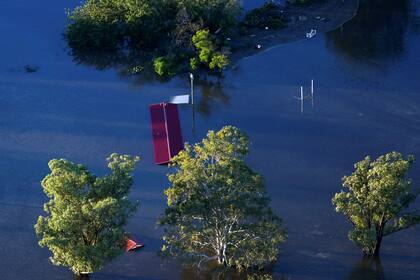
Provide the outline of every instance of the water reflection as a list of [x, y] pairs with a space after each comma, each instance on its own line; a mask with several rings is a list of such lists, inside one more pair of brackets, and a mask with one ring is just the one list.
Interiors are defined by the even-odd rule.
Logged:
[[200, 97], [198, 105], [198, 110], [202, 115], [209, 116], [215, 107], [220, 107], [220, 105], [227, 105], [230, 99], [228, 95], [224, 92], [223, 84], [224, 76], [218, 76], [214, 77], [206, 75], [199, 79], [197, 83], [197, 87], [199, 88], [200, 93]]
[[337, 52], [343, 53], [354, 59], [375, 59], [394, 58], [399, 56], [404, 52], [405, 44], [405, 38], [413, 12], [414, 7], [411, 0], [360, 0], [360, 4], [357, 15], [351, 20], [338, 29], [331, 32], [327, 33], [327, 46]]
[[[88, 66], [101, 71], [111, 69], [117, 70], [118, 74], [121, 79], [129, 79], [132, 84], [138, 88], [153, 82], [162, 83], [168, 82], [171, 78], [157, 76], [146, 64], [146, 59], [141, 54], [130, 51], [125, 52], [121, 50], [108, 51], [104, 52], [83, 52], [72, 50], [73, 60], [78, 64]], [[197, 108], [197, 112], [205, 116], [210, 116], [213, 109], [219, 106], [228, 104], [230, 98], [226, 94], [223, 88], [224, 77], [221, 73], [206, 74], [196, 75], [195, 85], [199, 95]], [[136, 73], [132, 73], [134, 68], [139, 66], [142, 70]], [[187, 74], [185, 74], [185, 85], [189, 85], [189, 79]]]
[[376, 257], [372, 257], [364, 256], [362, 260], [354, 264], [353, 268], [348, 278], [350, 280], [386, 280], [385, 276], [381, 262], [380, 258]]
[[255, 271], [243, 271], [241, 272], [234, 270], [217, 266], [211, 263], [207, 268], [199, 270], [195, 267], [185, 266], [180, 275], [180, 279], [185, 280], [231, 280], [243, 280], [248, 278], [248, 275], [271, 276], [275, 279], [281, 280], [286, 279], [282, 276], [280, 279], [272, 274], [272, 266], [267, 267], [263, 270]]
[[147, 66], [148, 60], [142, 53], [131, 50], [125, 51], [121, 49], [102, 51], [104, 52], [97, 51], [93, 52], [89, 51], [89, 52], [73, 49], [71, 53], [73, 60], [76, 64], [91, 67], [100, 71], [112, 69], [116, 70], [119, 74], [120, 77], [134, 76], [140, 74], [141, 76], [141, 83], [143, 84], [157, 79], [155, 74]]

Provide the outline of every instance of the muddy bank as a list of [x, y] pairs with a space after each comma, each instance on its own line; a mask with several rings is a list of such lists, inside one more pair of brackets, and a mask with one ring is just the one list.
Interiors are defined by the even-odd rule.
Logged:
[[[275, 30], [255, 29], [251, 31], [250, 35], [244, 36], [235, 36], [232, 40], [233, 53], [231, 57], [231, 67], [235, 67], [237, 61], [243, 58], [266, 50], [274, 46], [299, 40], [306, 39], [306, 33], [310, 32], [313, 28], [317, 34], [324, 33], [338, 28], [351, 19], [357, 12], [359, 4], [359, 0], [326, 0], [322, 2], [312, 4], [308, 6], [302, 6], [288, 5], [284, 10], [285, 16], [288, 21], [287, 26], [279, 30]], [[259, 49], [255, 48], [258, 44], [262, 47]]]

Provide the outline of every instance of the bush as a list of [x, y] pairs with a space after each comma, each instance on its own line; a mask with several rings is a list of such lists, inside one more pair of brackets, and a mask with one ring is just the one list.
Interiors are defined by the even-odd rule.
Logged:
[[198, 58], [194, 57], [190, 59], [190, 67], [191, 71], [195, 71], [199, 68], [200, 62]]
[[214, 39], [210, 35], [209, 30], [198, 30], [192, 38], [192, 40], [197, 52], [197, 58], [190, 60], [190, 64], [191, 68], [197, 68], [200, 62], [208, 66], [212, 70], [216, 68], [220, 70], [226, 67], [229, 63], [227, 56], [218, 51], [215, 42], [214, 44]]
[[265, 3], [262, 7], [254, 9], [248, 12], [243, 22], [242, 21], [242, 26], [249, 28], [257, 27], [258, 28], [263, 28], [268, 27], [273, 29], [277, 29], [282, 28], [285, 24], [285, 20], [283, 15], [281, 6], [278, 5], [271, 1]]
[[223, 70], [229, 63], [229, 62], [228, 58], [224, 55], [220, 53], [215, 53], [212, 57], [212, 58], [209, 64], [209, 68], [212, 69], [218, 68], [219, 70]]
[[241, 11], [241, 6], [238, 0], [174, 0], [178, 2], [178, 7], [181, 8], [185, 7], [187, 12], [191, 18], [192, 22], [201, 23], [201, 27], [209, 29], [211, 32], [215, 32], [220, 28], [222, 33], [227, 33], [233, 29], [237, 25], [239, 21], [238, 21]]
[[[66, 33], [70, 46], [82, 49], [107, 48], [116, 46], [122, 43], [123, 39], [126, 38], [133, 43], [143, 47], [151, 47], [154, 41], [169, 28], [165, 23], [168, 19], [168, 15], [173, 14], [170, 10], [174, 9], [173, 0], [87, 0], [83, 5], [68, 13], [68, 17], [70, 22]], [[165, 20], [161, 21], [162, 17]]]
[[155, 58], [153, 61], [153, 67], [155, 72], [160, 76], [172, 76], [176, 74], [176, 57], [169, 55]]

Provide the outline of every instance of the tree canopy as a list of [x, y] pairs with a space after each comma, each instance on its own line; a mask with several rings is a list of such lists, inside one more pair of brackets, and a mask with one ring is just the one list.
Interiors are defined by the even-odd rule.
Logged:
[[51, 260], [53, 264], [69, 267], [76, 275], [89, 274], [102, 268], [105, 264], [119, 255], [124, 251], [126, 238], [124, 227], [129, 216], [136, 211], [138, 204], [131, 202], [128, 198], [129, 191], [133, 181], [132, 173], [139, 158], [126, 155], [112, 154], [107, 160], [111, 173], [103, 177], [97, 177], [90, 173], [85, 166], [73, 163], [64, 159], [54, 159], [49, 162], [50, 173], [43, 179], [41, 183], [45, 193], [50, 200], [44, 204], [45, 216], [40, 216], [35, 227], [36, 233], [40, 239], [39, 246], [48, 247], [52, 254]]
[[[231, 50], [230, 38], [239, 32], [238, 25], [242, 31], [255, 27], [262, 28], [266, 27], [277, 28], [283, 26], [284, 21], [280, 6], [271, 2], [260, 10], [253, 10], [242, 25], [241, 22], [242, 7], [240, 0], [85, 0], [82, 5], [68, 11], [68, 25], [65, 33], [68, 42], [76, 58], [86, 59], [86, 53], [94, 53], [96, 57], [98, 51], [114, 51], [117, 55], [110, 55], [106, 52], [104, 57], [129, 58], [130, 67], [151, 66], [159, 76], [171, 76], [179, 72], [194, 71], [199, 67], [212, 71], [221, 71], [229, 62], [228, 56]], [[205, 46], [198, 46], [192, 40], [194, 36], [202, 38], [206, 34], [205, 42], [209, 43]], [[129, 53], [135, 53], [136, 63], [141, 65], [131, 65], [133, 58]], [[207, 50], [210, 57], [206, 59], [201, 59]]]
[[262, 177], [247, 166], [244, 160], [249, 150], [249, 138], [237, 128], [230, 126], [226, 126], [217, 132], [209, 131], [206, 138], [193, 146], [186, 144], [185, 150], [180, 152], [173, 160], [172, 165], [176, 171], [168, 176], [171, 186], [165, 191], [168, 205], [160, 221], [165, 230], [164, 239], [163, 253], [171, 256], [178, 257], [193, 264], [200, 266], [207, 262], [214, 260], [220, 265], [236, 268], [240, 270], [256, 266], [261, 267], [268, 263], [276, 260], [280, 244], [287, 237], [280, 218], [275, 215], [270, 207], [270, 199], [265, 189]]
[[349, 233], [349, 239], [362, 249], [366, 255], [379, 255], [381, 244], [383, 237], [410, 227], [420, 223], [420, 212], [409, 211], [410, 204], [414, 202], [419, 192], [413, 191], [411, 180], [407, 179], [407, 174], [414, 160], [412, 156], [405, 158], [399, 152], [392, 152], [373, 160], [368, 156], [363, 160], [355, 164], [355, 171], [349, 176], [345, 176], [343, 179], [344, 190], [336, 194], [332, 200], [337, 212], [344, 214], [350, 221], [354, 227]]

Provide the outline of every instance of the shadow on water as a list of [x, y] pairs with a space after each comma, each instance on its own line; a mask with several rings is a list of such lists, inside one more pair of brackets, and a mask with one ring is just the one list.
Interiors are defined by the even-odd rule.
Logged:
[[[254, 275], [254, 276], [258, 275], [262, 276], [263, 275], [272, 276], [272, 266], [269, 266], [263, 270], [255, 271], [243, 271], [239, 272], [239, 271], [217, 266], [215, 264], [211, 264], [206, 267], [199, 270], [197, 267], [185, 266], [180, 275], [180, 279], [185, 280], [243, 280], [248, 278], [248, 275]], [[273, 275], [273, 279], [279, 279], [275, 278]], [[278, 280], [284, 279], [283, 277]]]
[[397, 58], [404, 53], [405, 45], [405, 39], [411, 19], [414, 15], [414, 11], [415, 7], [412, 0], [360, 0], [360, 5], [357, 14], [354, 18], [341, 27], [326, 34], [327, 47], [339, 53], [343, 53], [352, 59], [363, 60], [369, 59], [378, 60], [382, 59]]
[[361, 261], [357, 262], [353, 266], [353, 268], [350, 273], [348, 280], [386, 280], [385, 276], [380, 258], [374, 257], [364, 256]]
[[199, 90], [200, 98], [198, 104], [198, 112], [205, 116], [210, 116], [212, 111], [214, 107], [220, 107], [220, 105], [225, 105], [229, 104], [230, 97], [225, 93], [223, 86], [223, 82], [224, 78], [221, 76], [214, 77], [204, 76], [197, 81], [197, 86]]
[[[83, 52], [73, 50], [72, 53], [75, 63], [93, 68], [100, 71], [111, 70], [116, 70], [121, 79], [129, 79], [132, 84], [137, 88], [151, 83], [162, 84], [162, 89], [168, 90], [168, 86], [163, 85], [171, 80], [171, 78], [160, 78], [144, 63], [148, 63], [141, 54], [130, 51], [125, 52], [121, 50], [115, 50], [100, 52]], [[205, 116], [210, 116], [213, 109], [222, 105], [228, 104], [230, 99], [226, 94], [223, 87], [224, 76], [217, 73], [210, 74], [204, 73], [200, 75], [196, 75], [195, 83], [196, 91], [198, 91], [198, 99], [197, 112]], [[185, 73], [185, 85], [189, 85], [189, 79]], [[138, 67], [142, 70], [133, 74], [133, 70]]]
[[91, 67], [99, 71], [110, 70], [116, 70], [121, 78], [122, 77], [141, 76], [141, 84], [154, 81], [159, 81], [164, 82], [168, 79], [158, 79], [154, 73], [149, 70], [147, 63], [150, 63], [143, 54], [130, 49], [126, 51], [122, 49], [118, 49], [102, 51], [83, 51], [74, 49], [69, 53], [73, 56], [73, 60], [76, 64]]

